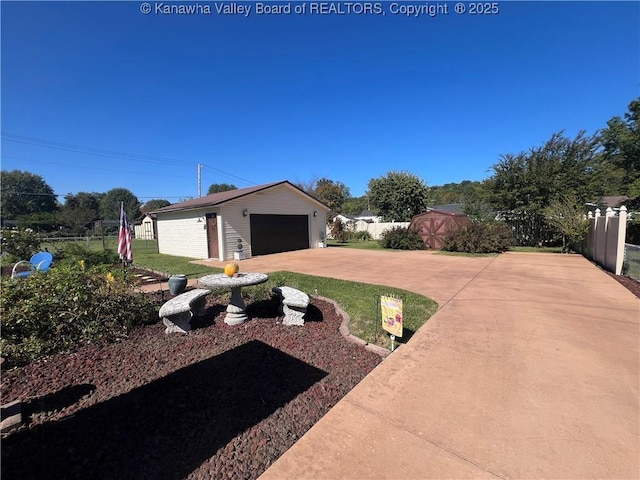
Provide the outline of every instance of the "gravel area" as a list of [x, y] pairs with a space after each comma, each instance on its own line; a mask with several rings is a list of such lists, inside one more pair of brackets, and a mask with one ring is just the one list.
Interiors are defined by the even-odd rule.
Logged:
[[[121, 343], [86, 346], [74, 353], [55, 356], [2, 374], [2, 404], [20, 398], [25, 423], [2, 439], [2, 479], [173, 479], [255, 479], [297, 440], [382, 360], [379, 356], [344, 339], [338, 331], [342, 319], [331, 303], [312, 298], [304, 327], [285, 327], [276, 316], [254, 318], [242, 325], [230, 326], [223, 323], [223, 308], [214, 297], [209, 299], [207, 317], [188, 335], [175, 334], [165, 335], [163, 324], [156, 324], [137, 328]], [[259, 311], [268, 311], [270, 305], [261, 305]]]

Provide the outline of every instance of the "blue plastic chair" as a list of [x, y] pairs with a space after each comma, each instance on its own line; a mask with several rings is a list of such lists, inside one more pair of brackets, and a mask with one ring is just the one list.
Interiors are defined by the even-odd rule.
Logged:
[[[15, 264], [12, 270], [11, 278], [20, 277], [26, 277], [36, 272], [47, 272], [52, 264], [53, 262], [53, 255], [49, 252], [39, 252], [34, 254], [29, 261], [22, 260]], [[18, 267], [23, 268], [26, 266], [29, 270], [17, 271]]]

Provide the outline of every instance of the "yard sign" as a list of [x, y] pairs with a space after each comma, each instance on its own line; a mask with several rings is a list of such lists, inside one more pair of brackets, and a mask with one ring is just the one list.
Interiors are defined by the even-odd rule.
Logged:
[[403, 326], [402, 303], [401, 299], [388, 296], [381, 296], [382, 327], [391, 335], [397, 337], [402, 337]]

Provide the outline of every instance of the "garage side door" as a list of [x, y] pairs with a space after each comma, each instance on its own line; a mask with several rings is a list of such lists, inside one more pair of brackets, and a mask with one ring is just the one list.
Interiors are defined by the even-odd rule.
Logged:
[[282, 215], [250, 214], [251, 241], [251, 247], [252, 255], [261, 255], [303, 249], [309, 248], [309, 224], [307, 215]]

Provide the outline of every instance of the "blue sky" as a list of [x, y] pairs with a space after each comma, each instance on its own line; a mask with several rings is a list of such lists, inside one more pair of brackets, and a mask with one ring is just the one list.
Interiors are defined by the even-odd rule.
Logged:
[[[640, 4], [636, 2], [498, 2], [498, 15], [455, 14], [453, 2], [428, 2], [448, 6], [446, 15], [410, 17], [397, 13], [398, 5], [421, 6], [427, 2], [380, 2], [383, 15], [309, 14], [312, 2], [291, 2], [292, 8], [306, 4], [307, 14], [256, 15], [254, 2], [235, 2], [253, 8], [250, 16], [217, 14], [215, 6], [234, 2], [150, 2], [151, 14], [142, 14], [142, 1], [112, 2], [1, 2], [1, 89], [2, 170], [22, 169], [42, 176], [57, 194], [106, 191], [118, 187], [128, 188], [142, 201], [161, 197], [173, 202], [197, 195], [197, 163], [202, 163], [203, 194], [211, 183], [235, 183], [239, 188], [286, 179], [295, 182], [325, 177], [345, 183], [353, 196], [364, 195], [369, 180], [396, 169], [416, 174], [429, 185], [487, 178], [501, 154], [520, 152], [543, 143], [561, 129], [573, 138], [581, 129], [593, 134], [615, 115], [623, 116], [630, 101], [640, 94]], [[164, 15], [156, 5], [191, 5], [201, 9], [197, 15]]]

